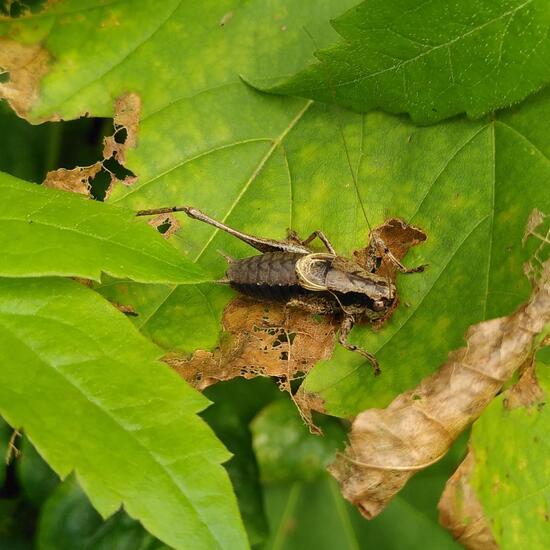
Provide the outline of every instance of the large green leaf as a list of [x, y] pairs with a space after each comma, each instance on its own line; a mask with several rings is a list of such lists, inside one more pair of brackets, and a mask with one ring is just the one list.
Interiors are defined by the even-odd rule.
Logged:
[[0, 275], [10, 277], [43, 276], [54, 275], [77, 276], [99, 280], [102, 272], [119, 277], [127, 277], [137, 281], [193, 283], [208, 280], [208, 276], [184, 258], [158, 233], [128, 210], [88, 200], [78, 195], [30, 184], [0, 172], [0, 200], [3, 205], [0, 219], [3, 229], [0, 235], [0, 246], [2, 253], [0, 263]]
[[548, 398], [550, 394], [550, 366], [540, 362], [537, 366], [537, 375], [543, 393], [540, 398], [529, 406], [518, 407], [511, 410], [506, 407], [505, 395], [498, 396], [474, 425], [470, 444], [474, 455], [475, 465], [471, 482], [480, 501], [494, 537], [501, 548], [510, 549], [521, 547], [542, 548], [547, 544], [549, 530], [548, 526], [550, 511], [550, 463], [548, 443], [548, 434], [550, 430], [550, 412], [548, 408]]
[[[449, 350], [461, 346], [464, 329], [480, 320], [508, 313], [530, 294], [521, 266], [528, 255], [520, 245], [525, 222], [533, 206], [550, 212], [547, 124], [550, 108], [549, 93], [542, 92], [513, 109], [474, 123], [460, 117], [434, 127], [416, 128], [408, 119], [373, 112], [363, 116], [301, 100], [257, 94], [237, 79], [236, 67], [245, 72], [256, 61], [283, 73], [308, 58], [300, 26], [311, 24], [320, 42], [326, 43], [331, 31], [321, 22], [335, 6], [318, 15], [309, 3], [265, 4], [258, 1], [244, 4], [164, 4], [143, 20], [151, 5], [143, 3], [126, 18], [129, 5], [59, 2], [38, 18], [19, 20], [11, 36], [43, 40], [56, 59], [44, 80], [42, 97], [34, 112], [36, 117], [57, 113], [70, 117], [82, 112], [109, 114], [114, 97], [130, 90], [142, 95], [144, 108], [140, 124], [138, 146], [128, 154], [129, 167], [140, 177], [137, 185], [116, 187], [110, 201], [133, 209], [190, 203], [240, 229], [269, 237], [283, 237], [288, 226], [303, 234], [321, 228], [345, 255], [366, 243], [367, 231], [353, 186], [340, 129], [341, 125], [371, 224], [378, 224], [389, 216], [401, 217], [425, 229], [429, 239], [406, 258], [407, 264], [430, 263], [426, 273], [399, 278], [401, 305], [390, 322], [376, 334], [366, 327], [356, 329], [351, 337], [378, 355], [384, 373], [375, 379], [361, 358], [338, 347], [332, 360], [316, 367], [304, 382], [308, 391], [320, 393], [330, 413], [347, 417], [370, 406], [386, 405], [398, 392], [412, 386], [444, 360]], [[207, 284], [196, 286], [143, 285], [111, 282], [107, 293], [117, 302], [134, 304], [139, 328], [164, 348], [188, 351], [215, 346], [221, 311], [231, 294], [227, 289]], [[182, 230], [171, 238], [174, 245], [208, 271], [222, 276], [226, 266], [219, 249], [239, 258], [253, 252], [240, 242], [181, 215]], [[85, 33], [96, 33], [99, 44], [87, 46]], [[156, 78], [143, 78], [153, 66]], [[87, 6], [86, 19], [79, 12]]]
[[0, 361], [3, 369], [0, 385], [0, 413], [13, 426], [22, 427], [38, 451], [62, 478], [74, 470], [96, 509], [104, 516], [114, 513], [122, 504], [131, 516], [140, 520], [151, 533], [175, 548], [246, 548], [246, 539], [229, 481], [221, 465], [230, 455], [196, 414], [206, 406], [207, 400], [158, 360], [161, 351], [137, 332], [125, 317], [92, 291], [68, 279], [0, 279]]
[[269, 91], [334, 102], [362, 111], [379, 107], [393, 113], [408, 112], [416, 122], [430, 123], [464, 112], [475, 118], [489, 112], [518, 102], [550, 81], [550, 42], [548, 31], [550, 24], [550, 4], [545, 0], [463, 0], [459, 2], [419, 2], [415, 0], [367, 0], [332, 22], [334, 27], [345, 41], [316, 53], [320, 61], [291, 77], [272, 78], [280, 76], [274, 71], [255, 83]]

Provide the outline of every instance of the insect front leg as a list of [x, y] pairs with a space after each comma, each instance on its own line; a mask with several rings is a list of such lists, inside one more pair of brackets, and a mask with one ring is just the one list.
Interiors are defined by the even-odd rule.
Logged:
[[345, 315], [342, 321], [340, 329], [339, 342], [345, 349], [359, 353], [369, 361], [374, 370], [374, 375], [378, 375], [381, 373], [379, 364], [375, 356], [371, 353], [348, 342], [348, 338], [355, 321], [351, 315]]
[[309, 237], [304, 240], [301, 239], [295, 231], [290, 230], [288, 233], [288, 239], [292, 241], [296, 242], [304, 246], [306, 246], [314, 240], [315, 238], [319, 238], [323, 243], [326, 248], [331, 254], [336, 255], [337, 254], [332, 244], [328, 238], [321, 230], [317, 230], [312, 233]]

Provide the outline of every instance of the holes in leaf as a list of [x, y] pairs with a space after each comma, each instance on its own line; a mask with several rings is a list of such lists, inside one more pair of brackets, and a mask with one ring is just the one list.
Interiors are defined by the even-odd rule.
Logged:
[[10, 79], [10, 74], [8, 71], [2, 70], [0, 67], [0, 84], [7, 83]]

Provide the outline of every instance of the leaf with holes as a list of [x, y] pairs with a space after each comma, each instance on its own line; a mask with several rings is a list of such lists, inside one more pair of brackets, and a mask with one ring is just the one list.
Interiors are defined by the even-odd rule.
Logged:
[[12, 426], [23, 427], [33, 445], [63, 479], [73, 470], [96, 509], [106, 518], [123, 505], [130, 516], [140, 520], [149, 531], [174, 548], [246, 548], [246, 538], [228, 477], [221, 464], [231, 456], [202, 420], [196, 416], [209, 402], [157, 359], [162, 351], [140, 335], [127, 319], [91, 290], [71, 280], [44, 278], [40, 279], [0, 279], [0, 361], [2, 372], [0, 387], [0, 413]]
[[474, 118], [503, 107], [509, 107], [541, 88], [550, 81], [550, 39], [547, 32], [550, 22], [550, 6], [546, 0], [463, 0], [459, 2], [419, 2], [415, 0], [367, 0], [332, 22], [334, 27], [344, 40], [329, 48], [316, 51], [319, 61], [292, 76], [279, 76], [270, 67], [263, 67], [263, 74], [251, 73], [252, 82], [266, 91], [332, 102], [361, 111], [367, 111], [378, 107], [392, 113], [409, 113], [415, 122], [432, 123], [464, 112]]
[[135, 281], [159, 283], [196, 283], [210, 279], [202, 270], [184, 258], [155, 231], [127, 209], [87, 200], [74, 194], [33, 185], [0, 172], [0, 200], [3, 206], [0, 216], [3, 230], [0, 234], [0, 248], [2, 252], [0, 263], [0, 275], [6, 277], [47, 276], [51, 275], [74, 276], [99, 280], [102, 272], [121, 278], [126, 277]]
[[[21, 18], [11, 30], [10, 39], [40, 40], [51, 56], [50, 65], [30, 114], [35, 120], [53, 116], [72, 117], [84, 112], [111, 115], [115, 98], [130, 91], [140, 95], [143, 104], [136, 147], [127, 152], [127, 165], [140, 178], [133, 186], [116, 186], [109, 199], [110, 204], [138, 209], [189, 203], [246, 232], [282, 239], [288, 226], [303, 235], [322, 228], [343, 255], [366, 244], [368, 230], [360, 209], [346, 158], [346, 144], [372, 226], [393, 215], [421, 226], [429, 240], [412, 251], [404, 261], [410, 265], [429, 263], [426, 273], [399, 277], [398, 284], [401, 305], [381, 331], [357, 326], [351, 340], [378, 354], [383, 373], [376, 380], [361, 358], [337, 346], [333, 359], [316, 366], [305, 380], [304, 389], [319, 395], [330, 413], [348, 417], [369, 406], [382, 406], [442, 363], [450, 349], [460, 347], [465, 328], [483, 319], [507, 313], [529, 295], [521, 264], [529, 256], [520, 246], [524, 224], [533, 206], [550, 212], [547, 124], [550, 108], [549, 94], [545, 91], [489, 120], [473, 121], [457, 118], [437, 126], [417, 128], [406, 119], [375, 112], [363, 116], [302, 100], [259, 94], [238, 80], [237, 70], [249, 75], [257, 64], [287, 74], [309, 60], [310, 46], [305, 46], [302, 27], [312, 28], [316, 42], [325, 46], [336, 38], [326, 21], [344, 7], [338, 1], [313, 11], [313, 3], [290, 3], [267, 9], [262, 2], [204, 3], [199, 7], [173, 1], [153, 10], [147, 1], [131, 7], [125, 3], [106, 4], [90, 1], [86, 4], [66, 1], [52, 4], [39, 17]], [[221, 312], [231, 295], [228, 289], [207, 283], [198, 285], [146, 285], [112, 281], [101, 291], [119, 303], [132, 305], [139, 314], [134, 320], [141, 331], [168, 350], [192, 351], [216, 346]], [[238, 258], [254, 253], [239, 241], [179, 214], [181, 230], [170, 238], [174, 246], [209, 272], [222, 276], [226, 265], [218, 249]], [[154, 66], [159, 78], [142, 78]]]

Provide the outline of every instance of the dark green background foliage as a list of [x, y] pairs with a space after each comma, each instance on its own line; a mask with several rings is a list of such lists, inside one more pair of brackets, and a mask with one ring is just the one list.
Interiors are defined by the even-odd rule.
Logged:
[[[378, 518], [367, 523], [343, 498], [324, 468], [344, 442], [350, 418], [368, 407], [382, 407], [436, 369], [461, 343], [470, 324], [512, 312], [531, 292], [522, 267], [533, 251], [520, 245], [525, 223], [533, 207], [550, 213], [550, 104], [549, 5], [545, 0], [457, 1], [370, 0], [356, 6], [352, 0], [153, 1], [61, 0], [48, 6], [43, 2], [3, 2], [0, 37], [44, 48], [50, 59], [36, 102], [24, 121], [0, 103], [0, 414], [25, 435], [14, 440], [22, 456], [7, 451], [14, 429], [0, 422], [0, 450], [11, 455], [10, 465], [0, 464], [0, 547], [5, 548], [215, 548], [457, 548], [448, 533], [438, 524], [436, 505], [445, 482], [465, 454], [466, 435], [441, 462], [414, 477]], [[251, 254], [244, 244], [181, 216], [181, 229], [166, 241], [132, 211], [178, 204], [192, 204], [244, 231], [280, 239], [289, 227], [304, 235], [321, 228], [344, 255], [365, 244], [368, 231], [354, 187], [355, 177], [372, 226], [393, 215], [423, 228], [429, 239], [406, 256], [406, 264], [429, 263], [427, 272], [397, 280], [401, 305], [381, 331], [356, 326], [351, 339], [377, 354], [384, 374], [376, 379], [361, 359], [337, 346], [332, 358], [317, 365], [302, 381], [306, 390], [320, 394], [330, 416], [316, 416], [325, 438], [310, 435], [293, 406], [270, 380], [237, 380], [211, 387], [201, 397], [158, 360], [166, 352], [216, 348], [221, 314], [233, 292], [214, 283], [225, 271], [218, 249], [238, 258]], [[543, 539], [548, 513], [548, 459], [540, 443], [549, 425], [546, 405], [506, 412], [499, 397], [474, 426], [471, 443], [479, 457], [473, 485], [502, 547], [535, 546]], [[142, 101], [137, 147], [128, 151], [125, 168], [110, 159], [105, 165], [121, 178], [130, 171], [139, 179], [131, 186], [117, 184], [105, 199], [110, 177], [106, 169], [93, 180], [91, 200], [38, 186], [50, 169], [88, 165], [102, 158], [102, 138], [112, 133], [115, 100], [130, 91]], [[542, 353], [538, 371], [547, 392], [548, 362]], [[126, 317], [110, 304], [132, 305], [138, 316]], [[91, 289], [68, 279], [76, 275], [96, 281]]]

